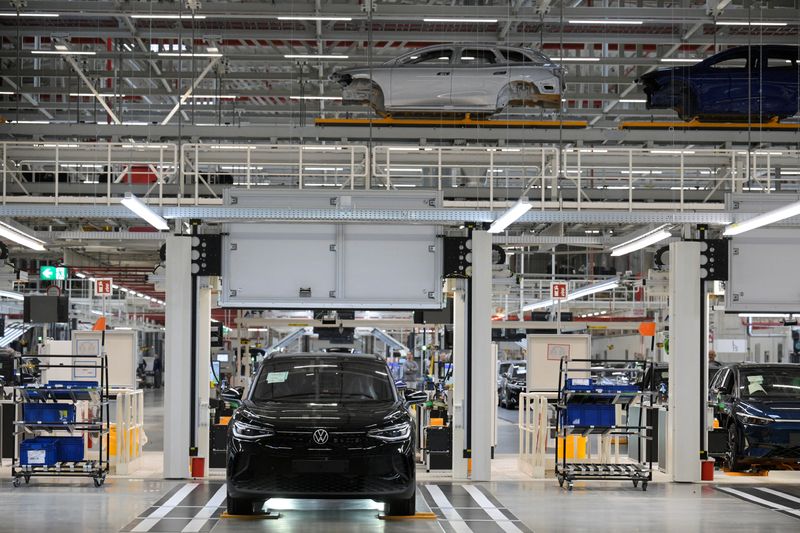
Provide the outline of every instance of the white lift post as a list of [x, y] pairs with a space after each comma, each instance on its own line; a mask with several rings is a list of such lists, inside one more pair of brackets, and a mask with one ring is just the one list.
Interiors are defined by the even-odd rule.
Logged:
[[189, 456], [190, 434], [187, 422], [190, 418], [189, 405], [190, 388], [189, 369], [190, 364], [191, 328], [189, 313], [191, 306], [191, 238], [171, 235], [167, 237], [166, 284], [167, 288], [166, 309], [166, 324], [164, 366], [164, 440], [163, 473], [165, 479], [181, 479], [189, 477]]
[[455, 287], [453, 298], [453, 383], [452, 400], [453, 404], [452, 455], [452, 479], [464, 480], [468, 479], [468, 461], [464, 456], [463, 452], [466, 448], [465, 432], [466, 410], [466, 350], [468, 341], [467, 334], [467, 295], [465, 279], [454, 279]]
[[471, 310], [472, 314], [471, 335], [471, 429], [472, 471], [471, 480], [476, 481], [490, 481], [491, 477], [492, 420], [496, 369], [492, 368], [491, 344], [492, 268], [492, 235], [485, 231], [473, 231], [472, 236], [472, 261]]
[[210, 392], [211, 311], [212, 299], [212, 290], [209, 286], [208, 278], [200, 278], [206, 280], [201, 282], [198, 292], [197, 327], [197, 349], [196, 372], [198, 397], [195, 401], [196, 415], [196, 442], [198, 457], [205, 458], [204, 475], [208, 475], [208, 469], [210, 456], [209, 451], [210, 412], [209, 408]]
[[697, 242], [671, 242], [669, 250], [670, 263], [669, 280], [669, 355], [670, 373], [668, 397], [669, 411], [667, 446], [669, 457], [668, 472], [674, 482], [699, 482], [701, 473], [700, 454], [700, 408], [705, 399], [701, 394], [700, 382], [704, 377], [700, 375], [701, 351], [701, 328], [700, 285], [700, 254], [701, 244]]

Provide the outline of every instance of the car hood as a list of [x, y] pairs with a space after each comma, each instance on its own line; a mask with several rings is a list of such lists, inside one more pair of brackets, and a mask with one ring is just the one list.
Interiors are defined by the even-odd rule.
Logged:
[[306, 402], [253, 402], [247, 399], [236, 413], [236, 418], [270, 427], [278, 431], [299, 431], [323, 428], [334, 431], [363, 431], [409, 420], [410, 416], [401, 402], [350, 402], [342, 403]]
[[643, 74], [634, 81], [641, 83], [647, 81], [654, 81], [665, 77], [684, 76], [688, 75], [691, 67], [680, 66], [676, 67], [670, 67], [662, 68]]
[[738, 401], [738, 412], [755, 416], [773, 418], [775, 421], [786, 420], [800, 421], [800, 401], [796, 400], [778, 400], [747, 399]]

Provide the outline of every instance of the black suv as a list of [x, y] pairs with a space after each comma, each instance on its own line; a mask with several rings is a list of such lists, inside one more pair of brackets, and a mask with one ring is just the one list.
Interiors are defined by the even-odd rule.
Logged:
[[273, 497], [300, 498], [366, 498], [386, 502], [389, 515], [413, 515], [415, 511], [415, 429], [407, 405], [424, 401], [425, 392], [407, 391], [404, 397], [398, 393], [385, 361], [378, 356], [334, 353], [288, 354], [275, 354], [263, 362], [242, 405], [234, 414], [229, 426], [227, 456], [227, 509], [230, 514], [251, 514], [256, 506]]

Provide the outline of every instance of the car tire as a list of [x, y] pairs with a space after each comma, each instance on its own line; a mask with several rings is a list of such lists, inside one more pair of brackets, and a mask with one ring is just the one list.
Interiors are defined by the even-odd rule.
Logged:
[[508, 409], [508, 401], [507, 392], [505, 388], [504, 389], [503, 387], [500, 401], [500, 405], [504, 408]]
[[238, 498], [232, 497], [228, 493], [227, 500], [227, 513], [230, 515], [250, 515], [254, 514], [253, 507], [254, 509], [254, 501], [246, 498]]
[[731, 472], [739, 471], [743, 468], [739, 460], [739, 442], [740, 444], [738, 427], [737, 428], [735, 423], [728, 424], [728, 449], [725, 456], [725, 461], [728, 468]]
[[674, 108], [678, 114], [681, 120], [688, 121], [694, 118], [696, 112], [696, 108], [694, 96], [689, 86], [685, 85], [684, 83], [678, 82], [673, 90], [673, 94], [672, 98], [674, 103]]
[[389, 516], [411, 516], [415, 514], [415, 508], [416, 494], [414, 493], [411, 497], [389, 500], [386, 506], [386, 511]]

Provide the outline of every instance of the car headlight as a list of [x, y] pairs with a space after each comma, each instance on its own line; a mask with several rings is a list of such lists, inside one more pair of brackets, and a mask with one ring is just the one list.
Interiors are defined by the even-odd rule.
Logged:
[[369, 436], [385, 442], [396, 442], [408, 439], [411, 433], [411, 424], [407, 422], [383, 428], [370, 430], [367, 434]]
[[766, 425], [773, 422], [774, 420], [770, 418], [750, 415], [738, 414], [739, 417], [743, 423], [751, 425]]
[[267, 437], [273, 436], [275, 433], [273, 430], [266, 428], [249, 424], [241, 421], [236, 421], [233, 425], [233, 437], [244, 440], [256, 440]]

